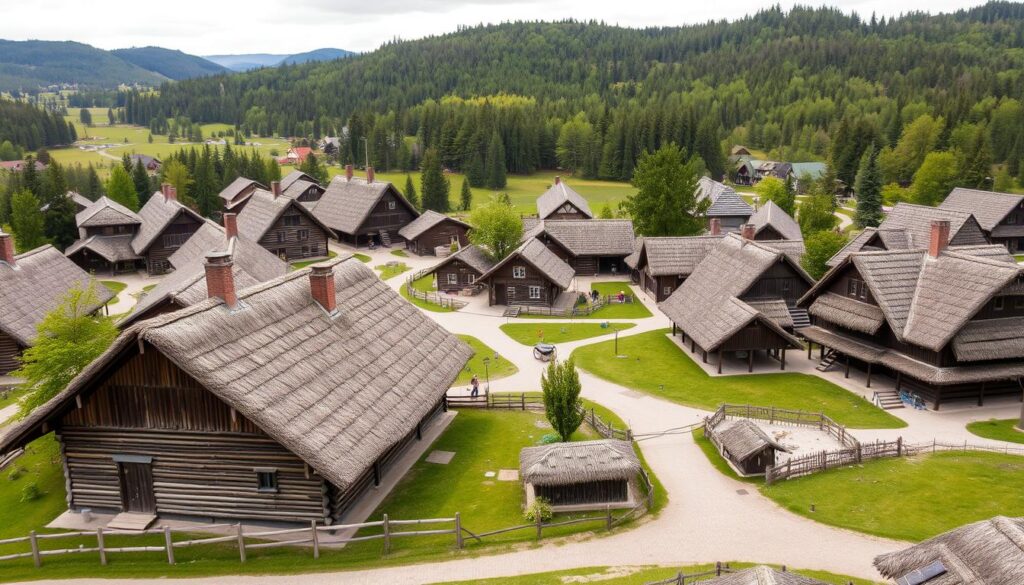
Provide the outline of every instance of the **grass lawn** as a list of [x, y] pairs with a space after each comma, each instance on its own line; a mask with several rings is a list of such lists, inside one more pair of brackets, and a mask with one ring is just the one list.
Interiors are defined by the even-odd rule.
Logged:
[[99, 282], [99, 284], [103, 285], [114, 293], [114, 297], [107, 304], [113, 304], [118, 302], [118, 295], [127, 288], [127, 284], [119, 281], [104, 280]]
[[[482, 585], [563, 585], [567, 583], [598, 583], [602, 585], [638, 585], [673, 578], [679, 572], [686, 574], [695, 574], [715, 569], [713, 564], [678, 567], [637, 566], [591, 567], [508, 577], [452, 582], [448, 582], [444, 585], [467, 585], [471, 583]], [[846, 585], [850, 583], [857, 585], [871, 585], [876, 582], [820, 571], [814, 571], [788, 568], [788, 571], [836, 585]], [[728, 563], [731, 568], [743, 568], [753, 566], [748, 563]]]
[[395, 256], [400, 257], [408, 257], [408, 255], [405, 250], [399, 249], [395, 249], [397, 250], [392, 250], [390, 253]]
[[613, 359], [614, 341], [604, 341], [578, 348], [573, 352], [578, 366], [605, 379], [621, 385], [643, 391], [686, 405], [714, 411], [721, 403], [760, 405], [825, 413], [840, 423], [855, 428], [900, 428], [907, 424], [860, 397], [816, 376], [796, 373], [780, 373], [710, 377], [666, 335], [670, 330], [663, 329], [619, 338], [619, 355], [627, 355], [628, 359]]
[[511, 323], [500, 325], [501, 330], [507, 335], [519, 343], [530, 346], [540, 341], [548, 343], [562, 343], [606, 335], [611, 335], [615, 330], [622, 331], [636, 326], [632, 323], [610, 323], [608, 328], [602, 328], [602, 323], [560, 322], [552, 322], [550, 323]]
[[295, 271], [304, 268], [313, 264], [319, 263], [329, 259], [335, 258], [337, 255], [337, 253], [333, 251], [329, 251], [327, 258], [322, 258], [311, 260], [295, 262], [291, 263], [290, 268], [291, 271]]
[[[643, 303], [636, 300], [632, 303], [624, 304], [609, 304], [586, 317], [593, 319], [638, 319], [652, 317], [651, 313]], [[631, 289], [629, 281], [594, 282], [591, 287], [596, 290], [602, 295], [615, 295], [622, 291], [629, 295], [636, 295]]]
[[978, 436], [990, 439], [1024, 444], [1024, 432], [1016, 429], [1016, 425], [1020, 423], [1020, 419], [1014, 419], [1000, 420], [992, 419], [985, 421], [978, 421], [970, 423], [966, 426], [968, 431]]
[[404, 263], [400, 263], [393, 265], [380, 265], [373, 267], [380, 272], [380, 278], [383, 280], [387, 280], [405, 272], [411, 269], [410, 267]]
[[1024, 254], [1016, 254], [1018, 255], [1014, 255], [1014, 259], [1019, 263], [1020, 262], [1024, 262]]
[[[978, 452], [968, 453], [945, 452], [910, 458], [875, 460], [859, 466], [838, 469], [762, 487], [762, 493], [790, 511], [823, 523], [890, 538], [920, 541], [962, 525], [1000, 515], [1012, 517], [1024, 515], [1024, 459], [1020, 456]], [[809, 512], [812, 504], [816, 506], [816, 512]]]
[[354, 252], [353, 257], [364, 263], [368, 263], [373, 259], [369, 256], [364, 254], [359, 253], [355, 253]]
[[[20, 386], [18, 386], [10, 389], [0, 390], [0, 410], [18, 401], [25, 393], [24, 389]], [[0, 420], [0, 425], [2, 425], [4, 421]]]
[[142, 288], [142, 292], [145, 293], [149, 292], [157, 286], [156, 284], [152, 284], [146, 286]]
[[[513, 363], [499, 355], [491, 348], [475, 337], [467, 335], [456, 335], [473, 349], [474, 354], [455, 381], [454, 386], [468, 385], [474, 374], [479, 375], [481, 386], [485, 386], [485, 376], [489, 375], [491, 381], [510, 376], [516, 373], [518, 369]], [[487, 366], [486, 373], [483, 361], [485, 357], [490, 358], [490, 362]]]
[[[416, 298], [410, 296], [405, 286], [401, 286], [399, 291], [401, 296], [416, 306], [425, 310], [433, 312], [450, 312], [454, 310], [453, 308], [446, 306], [445, 307]], [[436, 292], [433, 283], [433, 275], [428, 275], [413, 281], [413, 288], [421, 292]]]
[[719, 453], [717, 449], [710, 439], [706, 438], [704, 432], [703, 428], [695, 429], [692, 434], [694, 441], [715, 469], [724, 475], [738, 481], [749, 483], [763, 483], [763, 478], [759, 477], [741, 477], [735, 471]]

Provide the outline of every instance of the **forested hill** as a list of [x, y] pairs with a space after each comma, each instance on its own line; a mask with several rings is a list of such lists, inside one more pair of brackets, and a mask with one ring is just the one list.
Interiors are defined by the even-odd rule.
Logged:
[[201, 57], [187, 54], [180, 51], [151, 46], [114, 50], [110, 52], [127, 61], [144, 69], [157, 73], [173, 80], [178, 80], [220, 73], [227, 73], [228, 69]]
[[[446, 164], [470, 164], [474, 150], [484, 158], [492, 129], [499, 131], [510, 171], [519, 172], [550, 163], [552, 126], [560, 127], [578, 115], [597, 137], [582, 156], [592, 175], [629, 177], [636, 154], [670, 140], [691, 148], [700, 142], [700, 123], [710, 123], [709, 135], [767, 149], [780, 149], [793, 160], [829, 156], [832, 139], [841, 134], [855, 145], [844, 157], [846, 167], [870, 142], [893, 145], [908, 121], [924, 113], [944, 118], [947, 142], [952, 129], [965, 122], [987, 122], [1001, 98], [1022, 98], [1024, 81], [1024, 4], [993, 2], [977, 8], [946, 15], [913, 14], [897, 19], [864, 19], [829, 8], [770, 9], [737, 21], [641, 30], [581, 22], [515, 23], [465, 28], [449, 35], [388, 44], [373, 52], [338, 61], [277, 68], [164, 85], [158, 98], [131, 100], [130, 119], [144, 124], [162, 115], [186, 115], [194, 121], [240, 123], [250, 131], [295, 136], [334, 133], [345, 123], [366, 134], [389, 112], [391, 129], [419, 135], [427, 147], [458, 138], [470, 105], [481, 105], [483, 133], [470, 129], [465, 153], [450, 152]], [[496, 115], [497, 102], [429, 102], [451, 96], [466, 98], [504, 94], [521, 96]], [[996, 161], [1009, 156], [1001, 145]], [[852, 182], [848, 167], [839, 176]]]
[[33, 41], [12, 41], [0, 39], [0, 90], [34, 89], [54, 84], [80, 84], [93, 87], [115, 88], [120, 84], [135, 84], [156, 85], [166, 80], [164, 76], [137, 66], [101, 49], [77, 42]]

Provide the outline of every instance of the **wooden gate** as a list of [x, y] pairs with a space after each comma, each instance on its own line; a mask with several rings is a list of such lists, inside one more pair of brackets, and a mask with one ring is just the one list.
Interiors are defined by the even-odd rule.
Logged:
[[155, 513], [155, 498], [153, 486], [153, 478], [151, 464], [147, 462], [131, 462], [123, 461], [118, 463], [123, 511], [128, 512]]

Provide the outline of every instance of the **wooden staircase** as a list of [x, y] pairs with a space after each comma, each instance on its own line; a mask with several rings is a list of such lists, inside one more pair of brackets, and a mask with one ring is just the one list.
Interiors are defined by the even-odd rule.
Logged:
[[825, 372], [830, 369], [837, 359], [839, 354], [834, 350], [830, 349], [819, 362], [818, 366], [816, 366], [816, 370], [823, 372]]
[[898, 392], [894, 390], [889, 391], [875, 392], [875, 401], [882, 409], [887, 410], [899, 409], [904, 408], [904, 404], [900, 397]]
[[810, 326], [811, 324], [807, 311], [803, 308], [793, 307], [788, 308], [793, 324], [794, 330], [796, 330]]
[[386, 230], [381, 230], [380, 234], [380, 238], [382, 246], [386, 247], [390, 247], [392, 243], [389, 232]]

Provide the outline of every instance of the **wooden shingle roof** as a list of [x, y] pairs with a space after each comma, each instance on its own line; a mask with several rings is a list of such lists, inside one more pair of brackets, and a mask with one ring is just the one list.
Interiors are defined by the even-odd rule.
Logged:
[[788, 452], [788, 449], [770, 437], [755, 423], [748, 419], [740, 419], [733, 422], [726, 428], [717, 432], [719, 439], [726, 450], [735, 458], [743, 460], [769, 446], [776, 450]]
[[266, 189], [266, 186], [254, 180], [243, 177], [238, 177], [226, 187], [220, 191], [219, 196], [226, 202], [232, 202], [241, 192], [254, 186], [260, 188]]
[[755, 225], [755, 233], [759, 233], [766, 228], [770, 227], [780, 234], [784, 240], [803, 240], [802, 233], [798, 224], [793, 218], [772, 201], [768, 201], [763, 205], [749, 218], [748, 223]]
[[516, 259], [521, 259], [531, 265], [552, 282], [563, 289], [567, 289], [575, 276], [575, 271], [559, 257], [552, 252], [541, 242], [534, 238], [525, 242], [480, 277], [481, 280], [489, 277], [506, 264]]
[[650, 273], [654, 276], [678, 275], [683, 276], [689, 275], [704, 258], [710, 250], [721, 241], [724, 236], [691, 236], [687, 237], [647, 237], [643, 239], [642, 248], [637, 257], [636, 267], [648, 266]]
[[478, 277], [489, 271], [495, 264], [477, 245], [469, 245], [443, 259], [431, 268], [429, 272], [434, 272], [455, 260], [460, 260], [476, 271]]
[[85, 209], [76, 214], [76, 226], [81, 227], [98, 227], [116, 225], [136, 225], [142, 223], [142, 219], [135, 212], [105, 196], [102, 196]]
[[75, 241], [65, 251], [65, 256], [69, 257], [82, 250], [87, 249], [109, 262], [122, 262], [142, 259], [142, 257], [133, 250], [132, 243], [134, 237], [131, 233], [121, 235], [97, 235]]
[[400, 236], [408, 240], [414, 240], [428, 230], [444, 222], [449, 221], [469, 229], [470, 225], [460, 220], [444, 214], [431, 210], [425, 210], [420, 216], [405, 226], [398, 232]]
[[737, 193], [730, 187], [709, 177], [704, 176], [699, 179], [697, 189], [697, 197], [699, 201], [710, 199], [710, 205], [705, 214], [709, 217], [724, 216], [751, 216], [754, 212], [750, 205]]
[[613, 439], [555, 443], [521, 449], [520, 455], [520, 475], [524, 482], [539, 486], [562, 485], [597, 481], [628, 480], [639, 474], [641, 466], [630, 442]]
[[538, 198], [536, 203], [538, 215], [541, 220], [545, 219], [557, 211], [560, 207], [566, 203], [570, 203], [578, 210], [589, 218], [593, 218], [594, 216], [586, 199], [570, 187], [563, 181], [561, 180], [554, 184]]
[[239, 235], [252, 241], [257, 242], [262, 239], [281, 217], [290, 211], [306, 216], [315, 224], [325, 231], [329, 237], [333, 237], [333, 232], [310, 209], [293, 199], [282, 196], [275, 197], [271, 192], [258, 188], [250, 197], [248, 202], [237, 217]]
[[316, 179], [305, 173], [299, 170], [295, 170], [281, 178], [280, 185], [282, 191], [289, 189], [296, 181], [307, 181], [312, 183], [316, 183]]
[[617, 255], [626, 256], [634, 252], [634, 233], [632, 221], [628, 219], [592, 219], [588, 220], [541, 220], [527, 233], [527, 237], [536, 237], [544, 232], [574, 256], [609, 255]]
[[408, 208], [414, 217], [420, 215], [391, 183], [383, 181], [367, 183], [365, 179], [354, 177], [349, 181], [343, 176], [336, 176], [330, 183], [322, 197], [313, 209], [314, 215], [325, 225], [332, 229], [348, 234], [354, 234], [359, 228], [386, 192], [390, 190], [397, 199]]
[[1024, 195], [980, 190], [957, 187], [952, 190], [939, 207], [943, 209], [973, 214], [983, 230], [990, 232], [1012, 211], [1024, 202]]
[[175, 199], [165, 197], [161, 192], [155, 192], [140, 211], [139, 216], [143, 222], [135, 238], [132, 242], [132, 248], [138, 254], [143, 254], [171, 223], [180, 215], [187, 215], [202, 223], [203, 217]]

